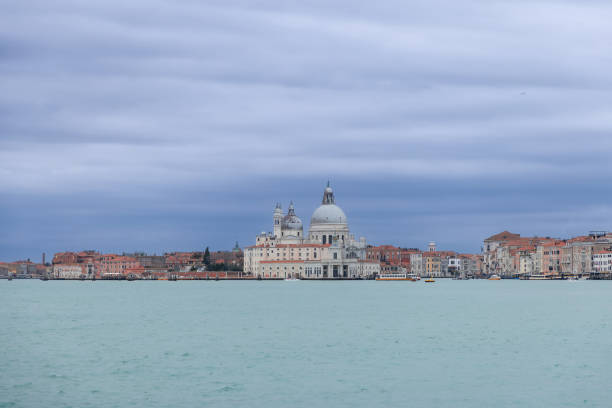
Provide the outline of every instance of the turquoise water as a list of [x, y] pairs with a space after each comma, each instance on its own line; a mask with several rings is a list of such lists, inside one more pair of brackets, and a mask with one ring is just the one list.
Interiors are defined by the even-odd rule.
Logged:
[[5, 281], [0, 281], [0, 407], [482, 407], [612, 407], [612, 282], [439, 281], [434, 284], [406, 282], [135, 282]]

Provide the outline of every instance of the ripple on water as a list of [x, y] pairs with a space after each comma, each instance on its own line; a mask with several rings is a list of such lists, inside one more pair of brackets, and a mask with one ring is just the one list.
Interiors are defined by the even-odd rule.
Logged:
[[240, 384], [229, 384], [215, 390], [215, 392], [220, 393], [227, 393], [238, 392], [242, 390], [243, 386]]
[[31, 383], [33, 382], [26, 382], [28, 383], [18, 384], [13, 385], [13, 388], [18, 389], [20, 389], [31, 388], [33, 384]]

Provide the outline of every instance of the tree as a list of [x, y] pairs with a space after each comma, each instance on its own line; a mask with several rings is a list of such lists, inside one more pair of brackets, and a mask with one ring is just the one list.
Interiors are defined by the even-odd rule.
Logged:
[[210, 252], [208, 247], [206, 247], [203, 257], [203, 261], [204, 265], [209, 266], [210, 264]]

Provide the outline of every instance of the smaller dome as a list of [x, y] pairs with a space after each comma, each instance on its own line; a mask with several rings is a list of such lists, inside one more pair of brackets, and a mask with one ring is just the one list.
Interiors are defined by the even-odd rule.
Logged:
[[286, 215], [282, 220], [281, 227], [282, 229], [289, 230], [302, 230], [303, 228], [301, 219], [299, 217], [295, 216]]
[[301, 220], [295, 213], [293, 203], [291, 203], [288, 210], [288, 214], [283, 217], [281, 223], [281, 228], [284, 230], [303, 230], [303, 225]]

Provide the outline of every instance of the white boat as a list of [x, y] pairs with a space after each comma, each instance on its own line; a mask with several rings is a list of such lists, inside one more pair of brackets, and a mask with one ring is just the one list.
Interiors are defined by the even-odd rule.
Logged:
[[413, 280], [408, 274], [404, 273], [385, 273], [378, 275], [376, 278], [377, 281], [409, 281]]
[[301, 279], [295, 278], [286, 278], [283, 280], [288, 281], [298, 281]]

